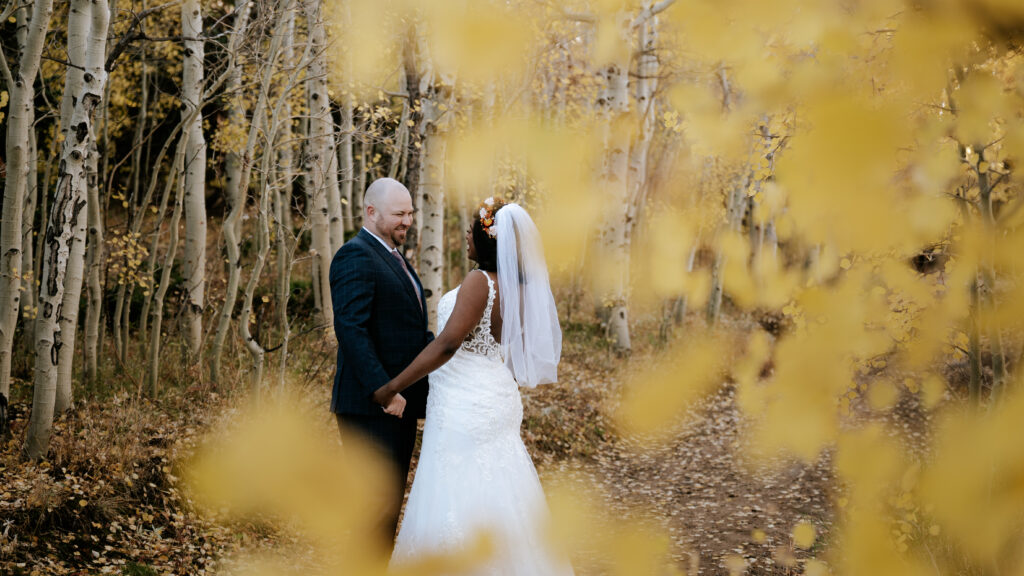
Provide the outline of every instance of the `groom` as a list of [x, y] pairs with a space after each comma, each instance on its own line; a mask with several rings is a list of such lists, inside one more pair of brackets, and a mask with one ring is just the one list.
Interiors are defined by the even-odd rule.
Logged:
[[399, 479], [394, 486], [393, 508], [385, 521], [389, 547], [393, 541], [416, 437], [417, 419], [424, 417], [427, 392], [426, 378], [406, 389], [403, 394], [407, 401], [404, 419], [389, 415], [372, 398], [373, 393], [402, 371], [433, 338], [427, 327], [426, 303], [419, 279], [400, 251], [413, 220], [413, 206], [410, 191], [396, 179], [380, 178], [369, 186], [364, 195], [364, 228], [334, 254], [330, 269], [330, 279], [335, 331], [339, 346], [331, 405], [343, 437], [348, 429], [356, 429], [376, 442], [393, 463]]

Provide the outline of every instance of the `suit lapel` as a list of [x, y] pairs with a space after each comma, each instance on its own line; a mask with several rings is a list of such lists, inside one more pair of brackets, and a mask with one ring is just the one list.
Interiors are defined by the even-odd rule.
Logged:
[[[409, 279], [402, 267], [385, 247], [365, 229], [361, 229], [357, 236], [359, 238], [370, 247], [373, 252], [379, 256], [395, 275], [397, 279], [403, 286], [407, 295], [415, 302], [420, 301], [417, 307], [420, 308], [421, 312], [425, 312], [425, 304], [417, 295], [417, 291], [409, 281]], [[419, 292], [422, 293], [422, 286], [416, 273], [411, 266], [406, 263], [409, 267], [410, 273], [419, 287]]]

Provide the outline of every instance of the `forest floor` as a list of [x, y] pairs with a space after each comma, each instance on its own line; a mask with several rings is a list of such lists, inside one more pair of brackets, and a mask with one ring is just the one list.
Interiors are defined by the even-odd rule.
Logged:
[[[670, 538], [669, 553], [674, 565], [689, 574], [801, 574], [801, 559], [819, 554], [826, 547], [835, 515], [836, 492], [828, 453], [814, 463], [779, 462], [768, 468], [748, 467], [742, 456], [742, 419], [735, 404], [733, 387], [727, 381], [691, 411], [688, 426], [668, 441], [652, 445], [616, 435], [609, 415], [630, 369], [656, 353], [656, 345], [642, 347], [630, 362], [615, 358], [590, 328], [568, 329], [559, 384], [524, 392], [524, 438], [546, 485], [569, 475], [604, 494], [607, 516], [614, 521], [634, 518], [649, 522]], [[102, 399], [79, 403], [74, 413], [61, 416], [55, 424], [50, 460], [40, 463], [25, 462], [19, 454], [29, 410], [30, 388], [22, 381], [12, 393], [13, 435], [0, 443], [0, 574], [120, 574], [134, 576], [212, 574], [226, 556], [243, 550], [302, 547], [301, 539], [262, 523], [219, 525], [193, 511], [178, 488], [176, 462], [193, 451], [205, 432], [236, 410], [240, 398], [228, 392], [219, 394], [204, 385], [178, 386], [153, 403], [126, 390]], [[818, 533], [816, 547], [806, 551], [794, 548], [790, 532], [798, 522], [812, 522]], [[321, 368], [304, 390], [327, 404], [329, 373]], [[579, 573], [588, 574], [589, 558], [576, 558]], [[323, 430], [330, 432], [333, 424], [325, 416]]]
[[[816, 555], [827, 540], [833, 517], [834, 485], [828, 453], [811, 466], [797, 462], [774, 462], [758, 469], [745, 462], [741, 437], [743, 422], [735, 402], [733, 385], [727, 381], [685, 415], [686, 426], [676, 435], [656, 443], [627, 438], [606, 431], [615, 428], [608, 420], [629, 367], [607, 355], [598, 355], [569, 343], [560, 368], [561, 385], [556, 389], [530, 391], [524, 394], [526, 409], [524, 436], [544, 479], [570, 477], [603, 493], [607, 516], [615, 521], [632, 518], [652, 525], [670, 537], [669, 555], [676, 566], [688, 574], [718, 575], [743, 572], [753, 574], [802, 574], [801, 559]], [[806, 552], [793, 546], [791, 529], [799, 522], [811, 522], [817, 529], [819, 545]], [[572, 435], [572, 439], [551, 442], [558, 428]], [[653, 351], [647, 349], [634, 358], [631, 365], [641, 364]], [[550, 422], [560, 418], [572, 419], [573, 424]]]

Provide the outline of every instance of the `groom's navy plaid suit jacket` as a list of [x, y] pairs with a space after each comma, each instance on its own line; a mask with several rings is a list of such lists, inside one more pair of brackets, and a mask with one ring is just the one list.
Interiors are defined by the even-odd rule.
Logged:
[[[334, 311], [334, 326], [339, 346], [331, 406], [332, 413], [385, 416], [380, 406], [372, 401], [372, 393], [402, 371], [433, 338], [427, 327], [426, 300], [417, 294], [400, 264], [377, 239], [363, 229], [334, 254], [330, 269], [331, 293]], [[424, 418], [428, 383], [425, 378], [402, 392], [407, 401], [406, 417]], [[415, 271], [408, 267], [422, 294], [423, 290]]]

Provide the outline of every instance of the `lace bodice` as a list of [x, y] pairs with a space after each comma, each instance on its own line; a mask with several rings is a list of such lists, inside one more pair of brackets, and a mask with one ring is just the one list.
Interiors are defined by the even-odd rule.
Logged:
[[[491, 320], [496, 293], [494, 280], [484, 270], [478, 270], [486, 277], [488, 284], [488, 297], [486, 306], [480, 321], [471, 331], [461, 346], [459, 350], [489, 357], [501, 358], [501, 348], [494, 338], [491, 332], [492, 326]], [[442, 332], [454, 308], [460, 286], [444, 295], [438, 303], [438, 333]]]

